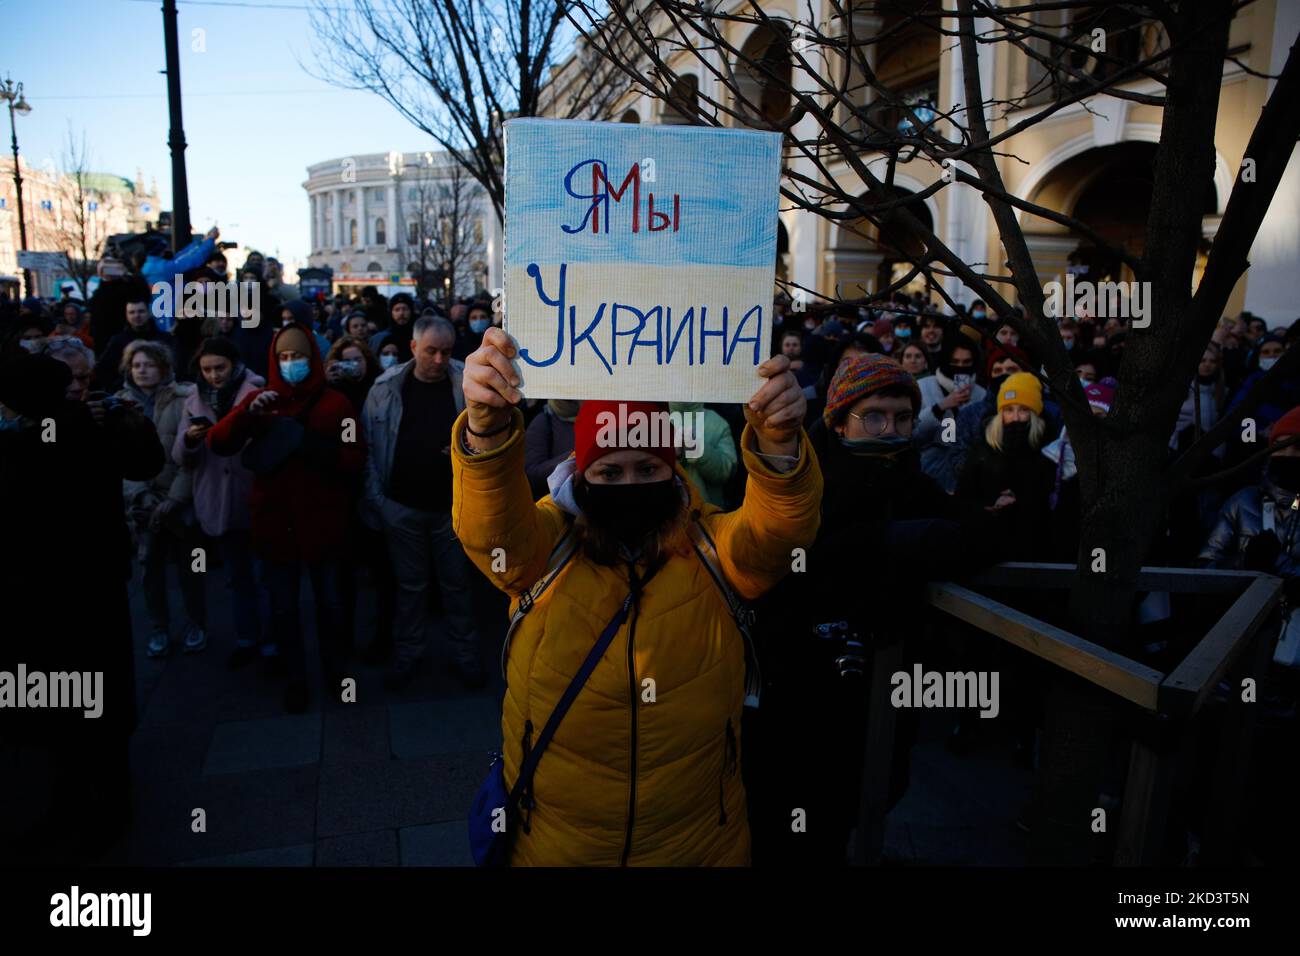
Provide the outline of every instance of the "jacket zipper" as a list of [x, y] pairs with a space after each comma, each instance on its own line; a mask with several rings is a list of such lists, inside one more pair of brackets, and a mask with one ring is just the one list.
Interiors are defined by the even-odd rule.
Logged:
[[639, 602], [634, 598], [627, 642], [627, 653], [631, 724], [630, 773], [629, 803], [624, 845], [620, 865], [627, 866], [631, 847], [636, 805], [637, 778], [638, 720], [638, 699], [635, 669], [634, 648], [635, 628]]
[[[525, 834], [531, 834], [531, 811], [534, 806], [530, 784], [521, 795], [519, 811], [521, 816], [521, 828]], [[522, 744], [523, 753], [520, 766], [525, 764], [532, 749], [532, 740], [533, 726], [530, 720], [525, 720], [525, 732]]]
[[725, 778], [729, 769], [734, 769], [736, 761], [736, 744], [732, 720], [728, 718], [725, 730], [724, 752], [721, 771], [719, 777], [719, 827], [724, 827], [727, 822], [725, 807]]

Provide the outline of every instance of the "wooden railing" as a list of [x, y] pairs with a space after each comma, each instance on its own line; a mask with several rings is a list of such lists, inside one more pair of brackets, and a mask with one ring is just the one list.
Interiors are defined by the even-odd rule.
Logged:
[[[979, 588], [1068, 591], [1078, 572], [1072, 564], [1005, 563], [960, 583], [943, 582], [927, 585], [926, 598], [931, 607], [1025, 651], [1104, 690], [1115, 699], [1137, 707], [1145, 725], [1133, 736], [1114, 860], [1117, 865], [1156, 865], [1169, 805], [1173, 775], [1190, 723], [1225, 677], [1238, 690], [1247, 677], [1261, 678], [1270, 662], [1279, 628], [1264, 626], [1274, 620], [1281, 598], [1282, 579], [1250, 572], [1170, 568], [1143, 568], [1137, 579], [1138, 590], [1237, 596], [1228, 609], [1173, 670], [1166, 674], [973, 590]], [[881, 858], [896, 715], [890, 703], [890, 678], [902, 665], [902, 644], [897, 642], [875, 649], [855, 863], [866, 864]], [[1243, 703], [1239, 692], [1229, 694], [1217, 755], [1206, 845], [1229, 856], [1236, 845], [1256, 708]]]

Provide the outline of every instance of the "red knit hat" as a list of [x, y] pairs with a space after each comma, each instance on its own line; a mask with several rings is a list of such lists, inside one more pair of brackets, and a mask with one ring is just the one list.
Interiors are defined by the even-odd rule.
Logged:
[[1270, 441], [1275, 442], [1290, 436], [1300, 435], [1300, 406], [1296, 406], [1286, 413], [1274, 424], [1270, 433]]
[[[577, 472], [582, 473], [596, 460], [608, 453], [621, 450], [641, 450], [661, 458], [671, 467], [675, 465], [680, 437], [675, 430], [660, 425], [667, 421], [668, 404], [660, 402], [592, 400], [582, 402], [574, 427]], [[635, 441], [631, 444], [624, 444], [630, 436]], [[665, 417], [655, 418], [660, 412]]]
[[987, 355], [985, 369], [986, 375], [992, 379], [992, 366], [1009, 358], [1014, 360], [1023, 372], [1033, 368], [1026, 354], [1017, 347], [999, 344], [992, 345]]

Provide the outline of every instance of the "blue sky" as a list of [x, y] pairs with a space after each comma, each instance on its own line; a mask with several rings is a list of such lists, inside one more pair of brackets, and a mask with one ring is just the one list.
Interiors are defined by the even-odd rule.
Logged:
[[[182, 89], [191, 216], [196, 233], [220, 224], [224, 237], [287, 258], [306, 258], [310, 239], [308, 202], [302, 186], [308, 165], [331, 158], [370, 152], [427, 150], [437, 146], [375, 95], [331, 87], [307, 74], [299, 64], [314, 64], [307, 0], [245, 0], [246, 6], [178, 1]], [[156, 178], [164, 209], [171, 206], [170, 158], [166, 143], [168, 122], [161, 6], [160, 0], [10, 0], [2, 5], [5, 27], [0, 33], [0, 69], [23, 84], [33, 112], [17, 120], [20, 149], [26, 162], [61, 167], [70, 127], [78, 135], [84, 132], [95, 169], [134, 178], [138, 166], [147, 181]], [[194, 29], [203, 29], [206, 52], [194, 51]]]

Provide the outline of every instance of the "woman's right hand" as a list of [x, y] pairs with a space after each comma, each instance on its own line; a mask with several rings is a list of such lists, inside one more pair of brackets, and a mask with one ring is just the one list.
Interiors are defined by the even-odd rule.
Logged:
[[463, 376], [464, 393], [470, 428], [478, 432], [489, 432], [501, 427], [510, 419], [513, 405], [521, 400], [522, 395], [518, 389], [519, 379], [509, 360], [517, 355], [517, 348], [513, 340], [500, 328], [490, 327], [485, 333], [480, 347], [466, 358]]
[[261, 392], [253, 398], [248, 407], [248, 411], [252, 414], [262, 416], [268, 415], [272, 413], [271, 407], [278, 399], [278, 393], [270, 389]]
[[187, 429], [185, 433], [186, 443], [192, 447], [201, 443], [206, 435], [211, 426], [204, 424], [191, 424]]
[[942, 399], [939, 403], [940, 407], [946, 410], [953, 409], [964, 405], [969, 400], [972, 393], [972, 387], [968, 385], [954, 390]]

